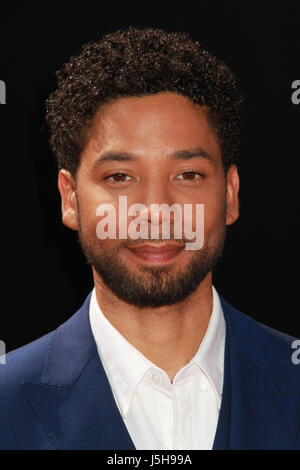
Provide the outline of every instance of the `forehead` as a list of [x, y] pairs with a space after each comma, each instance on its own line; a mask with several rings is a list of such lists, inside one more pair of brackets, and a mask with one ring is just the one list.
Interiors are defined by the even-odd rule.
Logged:
[[120, 98], [101, 107], [95, 117], [88, 135], [88, 142], [84, 152], [89, 158], [92, 154], [95, 156], [102, 152], [111, 151], [123, 151], [135, 153], [141, 157], [150, 156], [162, 157], [177, 151], [200, 146], [206, 151], [215, 156], [216, 160], [221, 160], [221, 154], [217, 139], [207, 121], [205, 109], [195, 104], [184, 96], [169, 92], [164, 92], [141, 97], [132, 97]]

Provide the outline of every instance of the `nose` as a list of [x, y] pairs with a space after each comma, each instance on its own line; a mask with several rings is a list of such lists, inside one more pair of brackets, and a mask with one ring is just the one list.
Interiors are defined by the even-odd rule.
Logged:
[[[151, 230], [151, 238], [159, 238], [161, 233], [162, 238], [170, 238], [171, 231], [174, 231], [174, 226], [175, 222], [181, 223], [181, 206], [174, 200], [167, 184], [158, 179], [150, 181], [149, 179], [142, 189], [140, 204], [141, 203], [143, 205], [144, 209], [140, 211], [139, 219], [148, 223], [148, 231]], [[181, 238], [179, 236], [175, 238]]]

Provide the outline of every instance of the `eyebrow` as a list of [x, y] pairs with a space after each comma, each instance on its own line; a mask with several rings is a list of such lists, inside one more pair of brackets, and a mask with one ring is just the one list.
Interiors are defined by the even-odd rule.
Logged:
[[[190, 160], [196, 158], [202, 158], [208, 161], [216, 167], [216, 163], [214, 159], [210, 154], [200, 147], [189, 150], [183, 150], [177, 151], [169, 157], [172, 160]], [[109, 151], [99, 156], [99, 157], [95, 162], [93, 166], [94, 169], [109, 161], [126, 162], [134, 162], [139, 160], [135, 155], [125, 152], [113, 152]]]
[[111, 152], [107, 152], [103, 154], [94, 162], [93, 168], [95, 169], [99, 166], [100, 166], [106, 162], [111, 161], [124, 162], [133, 161], [137, 161], [138, 159], [133, 155], [129, 153], [123, 152], [117, 152], [119, 153]]
[[216, 167], [216, 163], [214, 159], [210, 154], [200, 147], [196, 148], [191, 150], [184, 150], [175, 152], [175, 154], [171, 157], [172, 159], [181, 160], [189, 160], [195, 158], [202, 158], [208, 161], [214, 165]]

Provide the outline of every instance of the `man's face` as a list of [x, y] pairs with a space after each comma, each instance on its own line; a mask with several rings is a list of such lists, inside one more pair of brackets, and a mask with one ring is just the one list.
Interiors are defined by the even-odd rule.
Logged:
[[[182, 301], [193, 292], [211, 271], [221, 254], [225, 240], [226, 226], [234, 222], [238, 216], [238, 174], [235, 166], [230, 167], [226, 180], [222, 164], [221, 152], [216, 138], [208, 124], [204, 110], [181, 95], [167, 92], [143, 97], [122, 98], [101, 107], [89, 131], [87, 144], [83, 150], [75, 184], [69, 173], [62, 169], [59, 176], [59, 186], [62, 197], [63, 221], [69, 227], [79, 231], [79, 237], [84, 253], [93, 267], [94, 276], [122, 300], [140, 307], [158, 307]], [[174, 238], [174, 226], [172, 218], [170, 239], [162, 239], [161, 225], [164, 217], [159, 218], [159, 239], [151, 239], [151, 227], [153, 223], [151, 216], [151, 205], [164, 203], [171, 207], [176, 202], [182, 209], [182, 223], [184, 228], [184, 205], [192, 205], [194, 216], [196, 204], [204, 204], [204, 243], [201, 249], [187, 251], [184, 230], [181, 239]], [[99, 239], [95, 230], [101, 217], [96, 215], [97, 206], [106, 203], [115, 207], [117, 238], [119, 233], [119, 196], [127, 196], [127, 208], [136, 203], [142, 204], [147, 208], [144, 218], [149, 227], [149, 239], [113, 238]], [[134, 216], [127, 216], [128, 224], [133, 220]], [[196, 223], [193, 216], [193, 230]]]

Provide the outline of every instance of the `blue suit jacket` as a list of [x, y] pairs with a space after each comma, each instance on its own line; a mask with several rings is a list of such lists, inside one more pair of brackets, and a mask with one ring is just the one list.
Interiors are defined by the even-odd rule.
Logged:
[[[55, 330], [33, 342], [11, 352], [6, 356], [6, 364], [0, 365], [0, 449], [135, 449], [114, 400], [110, 386], [99, 357], [89, 322], [90, 293], [83, 306], [67, 321]], [[300, 366], [294, 365], [291, 360], [293, 338], [264, 326], [232, 307], [221, 297], [221, 302], [226, 322], [224, 386], [218, 424], [213, 449], [300, 449]]]

